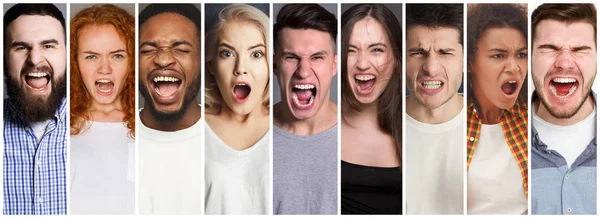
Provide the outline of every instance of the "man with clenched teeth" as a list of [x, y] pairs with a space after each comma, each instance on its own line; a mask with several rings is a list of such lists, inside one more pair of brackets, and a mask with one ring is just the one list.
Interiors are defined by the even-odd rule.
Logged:
[[200, 214], [202, 205], [201, 154], [200, 150], [201, 110], [195, 99], [200, 89], [200, 43], [201, 13], [194, 4], [150, 4], [139, 14], [139, 87], [145, 101], [140, 116], [141, 123], [139, 133], [139, 204], [140, 214]]
[[464, 140], [464, 126], [465, 108], [463, 104], [463, 96], [457, 93], [462, 81], [463, 71], [463, 4], [407, 4], [406, 9], [407, 14], [406, 57], [406, 85], [409, 91], [409, 95], [406, 99], [406, 150], [405, 154], [406, 206], [406, 214], [463, 214]]
[[531, 214], [597, 214], [596, 177], [597, 162], [596, 143], [596, 106], [595, 95], [591, 88], [595, 78], [597, 69], [596, 18], [596, 7], [592, 4], [542, 4], [532, 14], [531, 30], [532, 34], [532, 74], [535, 90], [532, 99], [532, 116], [533, 120], [531, 132], [532, 139], [531, 148]]
[[30, 215], [67, 214], [66, 189], [67, 132], [66, 105], [66, 53], [65, 22], [62, 12], [53, 4], [17, 4], [8, 9], [4, 16], [4, 76], [8, 98], [4, 100], [4, 160], [3, 165], [4, 205], [3, 215]]
[[337, 167], [338, 163], [337, 152], [337, 105], [330, 100], [330, 85], [337, 70], [336, 38], [337, 32], [337, 18], [319, 4], [287, 4], [279, 11], [274, 29], [274, 71], [281, 89], [282, 100], [273, 106], [274, 119], [273, 136], [273, 214], [337, 214]]

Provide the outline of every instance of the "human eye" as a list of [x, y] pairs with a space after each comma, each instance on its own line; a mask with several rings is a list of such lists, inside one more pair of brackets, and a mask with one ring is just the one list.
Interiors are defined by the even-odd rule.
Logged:
[[97, 56], [97, 55], [88, 55], [83, 58], [90, 60], [99, 58]]
[[234, 57], [234, 55], [232, 51], [228, 50], [223, 50], [219, 52], [219, 55], [223, 58], [229, 58]]
[[253, 53], [251, 54], [253, 58], [258, 59], [262, 58], [264, 56], [264, 52], [260, 51], [253, 51], [255, 52], [251, 52]]

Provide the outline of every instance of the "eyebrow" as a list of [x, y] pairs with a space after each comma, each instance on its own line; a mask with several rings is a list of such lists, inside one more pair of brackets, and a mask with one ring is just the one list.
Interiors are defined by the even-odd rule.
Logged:
[[[544, 44], [537, 47], [540, 49], [544, 49], [545, 48], [554, 50], [556, 51], [561, 49], [556, 46], [557, 45], [548, 44]], [[589, 46], [578, 46], [571, 49], [573, 51], [589, 50], [593, 49]]]
[[11, 44], [11, 48], [18, 47], [22, 46], [23, 47], [31, 48], [32, 47], [31, 44], [25, 42], [19, 41], [15, 42], [12, 42]]
[[410, 52], [427, 52], [424, 48], [418, 47], [420, 48], [411, 48], [407, 50]]
[[[171, 47], [175, 47], [181, 45], [185, 45], [192, 46], [192, 44], [184, 40], [179, 40], [181, 41], [177, 41], [171, 44]], [[148, 41], [147, 41], [140, 44], [140, 47], [146, 46], [159, 47], [157, 43], [156, 42]]]
[[[508, 51], [509, 50], [498, 48], [493, 48], [487, 51], [494, 52], [507, 53]], [[527, 47], [523, 47], [519, 49], [516, 51], [519, 52], [529, 49]]]
[[[123, 49], [118, 49], [116, 50], [108, 52], [111, 54], [122, 52], [125, 52], [125, 50]], [[85, 51], [81, 53], [90, 54], [99, 55], [100, 53], [92, 51]]]
[[248, 50], [250, 50], [261, 47], [267, 48], [266, 47], [264, 44], [260, 43], [259, 44], [249, 47]]
[[45, 40], [42, 40], [40, 43], [40, 45], [51, 44], [59, 44], [59, 42], [55, 39], [49, 39]]

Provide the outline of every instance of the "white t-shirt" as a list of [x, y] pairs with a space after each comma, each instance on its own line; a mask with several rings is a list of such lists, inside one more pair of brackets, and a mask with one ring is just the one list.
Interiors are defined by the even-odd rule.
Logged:
[[527, 214], [528, 206], [527, 196], [524, 193], [522, 176], [519, 166], [510, 149], [505, 139], [501, 124], [488, 125], [482, 124], [479, 137], [467, 175], [468, 187], [467, 214]]
[[463, 214], [463, 181], [466, 163], [465, 128], [465, 110], [464, 106], [460, 113], [448, 122], [441, 124], [430, 124], [422, 123], [406, 115], [406, 152], [404, 156], [406, 160], [405, 174], [406, 186], [406, 214]]
[[30, 123], [30, 126], [33, 131], [38, 143], [40, 142], [46, 130], [47, 126], [50, 122], [50, 120], [45, 120], [47, 121], [36, 122]]
[[135, 141], [128, 137], [129, 129], [121, 122], [89, 122], [90, 128], [79, 135], [71, 136], [70, 155], [70, 214], [134, 214], [135, 204]]
[[151, 129], [139, 122], [139, 207], [141, 215], [150, 214], [202, 214], [202, 182], [201, 178], [202, 170], [201, 165], [202, 161], [201, 144], [202, 123], [199, 119], [194, 125], [186, 129], [172, 132], [167, 132]]
[[596, 109], [594, 106], [594, 111], [587, 117], [584, 120], [573, 125], [565, 126], [554, 125], [540, 118], [534, 111], [533, 116], [533, 124], [538, 132], [538, 136], [542, 141], [542, 142], [548, 146], [547, 150], [554, 150], [564, 157], [570, 169], [572, 164], [581, 154], [593, 139], [596, 135]]
[[257, 142], [253, 146], [241, 151], [233, 149], [223, 142], [209, 126], [205, 124], [206, 150], [206, 163], [205, 167], [206, 171], [205, 179], [206, 201], [205, 206], [206, 214], [267, 214], [270, 204], [271, 204], [269, 190], [271, 186], [270, 169], [270, 145], [271, 135], [269, 131]]

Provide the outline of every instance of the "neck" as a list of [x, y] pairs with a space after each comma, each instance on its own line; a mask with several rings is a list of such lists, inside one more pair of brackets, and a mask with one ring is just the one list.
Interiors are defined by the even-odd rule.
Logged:
[[595, 105], [595, 101], [591, 94], [591, 92], [583, 103], [583, 104], [576, 113], [576, 114], [569, 118], [557, 118], [553, 116], [541, 102], [539, 98], [533, 102], [535, 112], [537, 116], [546, 121], [555, 125], [566, 126], [573, 125], [582, 121], [588, 117], [589, 115], [593, 113]]
[[116, 111], [123, 111], [123, 107], [121, 102], [121, 98], [119, 97], [112, 102], [108, 104], [101, 104], [93, 100], [89, 108], [89, 111], [92, 112], [99, 112], [108, 113]]
[[[149, 128], [161, 131], [165, 131], [169, 132], [182, 130], [190, 127], [197, 123], [201, 116], [201, 109], [199, 105], [192, 102], [185, 110], [184, 114], [182, 118], [176, 121], [166, 123], [155, 120], [152, 116], [150, 109], [142, 110], [140, 114], [140, 118], [143, 124]], [[150, 108], [148, 100], [145, 103], [145, 108]]]
[[431, 108], [424, 105], [419, 102], [411, 96], [407, 97], [406, 106], [406, 110], [408, 115], [414, 119], [420, 122], [430, 124], [439, 124], [444, 123], [449, 121], [458, 115], [463, 107], [463, 96], [456, 94], [448, 101], [442, 105], [436, 108]]
[[378, 102], [376, 101], [370, 104], [361, 104], [359, 107], [359, 111], [353, 110], [351, 109], [342, 114], [343, 118], [342, 120], [344, 124], [346, 124], [354, 128], [362, 127], [363, 128], [379, 128], [378, 113]]
[[502, 109], [501, 109], [497, 107], [486, 97], [481, 94], [481, 92], [474, 92], [475, 97], [477, 104], [476, 104], [478, 112], [479, 118], [482, 122], [484, 124], [495, 124], [499, 123], [499, 117], [501, 113]]
[[337, 105], [327, 99], [321, 107], [313, 117], [305, 119], [298, 119], [294, 117], [285, 101], [283, 100], [278, 103], [274, 106], [274, 124], [284, 130], [293, 134], [307, 136], [316, 134], [327, 130], [337, 124]]
[[221, 110], [218, 114], [218, 116], [222, 117], [224, 119], [239, 125], [251, 125], [257, 120], [261, 117], [268, 115], [269, 111], [268, 107], [263, 106], [263, 105], [264, 104], [260, 103], [251, 111], [247, 114], [240, 114], [235, 112], [226, 104], [222, 104]]

